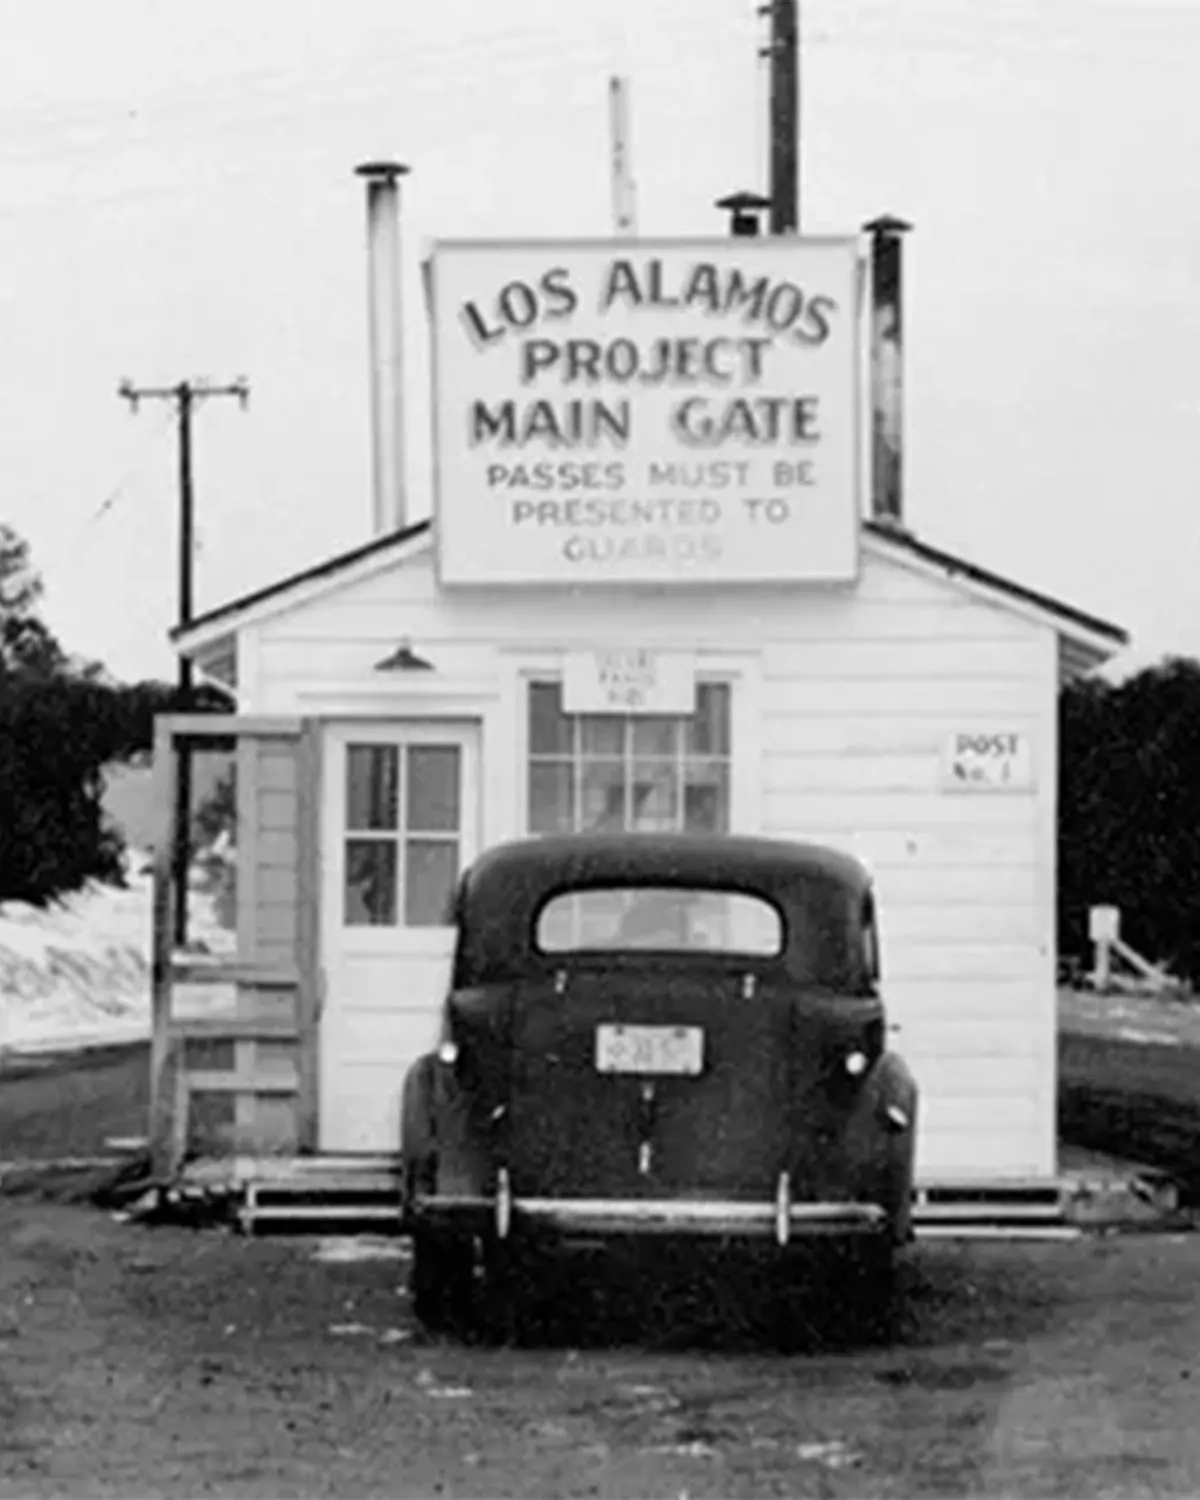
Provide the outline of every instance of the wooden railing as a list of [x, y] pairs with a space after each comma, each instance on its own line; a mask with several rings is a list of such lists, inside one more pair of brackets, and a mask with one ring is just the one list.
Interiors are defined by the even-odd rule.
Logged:
[[[158, 721], [155, 754], [155, 797], [160, 829], [155, 848], [150, 1138], [155, 1174], [169, 1178], [190, 1158], [212, 1156], [298, 1154], [316, 1148], [316, 1026], [318, 991], [316, 940], [316, 786], [319, 744], [315, 726], [309, 721], [216, 716], [170, 716]], [[175, 949], [174, 814], [178, 758], [193, 744], [232, 739], [237, 747], [238, 952], [213, 960]], [[232, 992], [227, 1014], [181, 1015], [177, 1001], [181, 987], [226, 987]], [[275, 866], [266, 865], [268, 846], [282, 842], [261, 837], [263, 833], [287, 833], [282, 844], [295, 851]], [[272, 934], [259, 908], [270, 889]]]

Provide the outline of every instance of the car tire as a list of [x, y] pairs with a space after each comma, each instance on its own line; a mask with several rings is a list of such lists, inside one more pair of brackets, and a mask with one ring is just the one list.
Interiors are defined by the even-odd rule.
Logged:
[[473, 1239], [418, 1228], [412, 1235], [412, 1257], [409, 1281], [410, 1300], [414, 1315], [428, 1332], [466, 1336], [471, 1332], [475, 1321], [475, 1255]]
[[841, 1267], [839, 1298], [845, 1317], [845, 1325], [857, 1343], [890, 1343], [896, 1332], [899, 1302], [897, 1252], [891, 1238], [879, 1237], [847, 1246]]
[[489, 1343], [501, 1345], [523, 1345], [544, 1329], [554, 1312], [552, 1267], [544, 1256], [528, 1245], [491, 1240], [485, 1244], [482, 1330]]

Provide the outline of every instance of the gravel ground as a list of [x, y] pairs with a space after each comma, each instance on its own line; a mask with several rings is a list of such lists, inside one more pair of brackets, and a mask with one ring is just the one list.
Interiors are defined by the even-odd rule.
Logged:
[[0, 1496], [653, 1496], [1119, 1496], [1200, 1494], [1200, 1433], [1195, 1382], [1200, 1379], [1200, 1237], [1112, 1237], [1065, 1244], [922, 1245], [908, 1267], [905, 1326], [889, 1348], [839, 1348], [834, 1314], [814, 1329], [811, 1348], [785, 1358], [745, 1331], [736, 1298], [723, 1303], [712, 1287], [670, 1297], [613, 1293], [618, 1304], [582, 1310], [542, 1348], [486, 1350], [424, 1340], [408, 1314], [402, 1260], [319, 1261], [313, 1240], [249, 1240], [227, 1233], [122, 1225], [93, 1209], [0, 1197]]

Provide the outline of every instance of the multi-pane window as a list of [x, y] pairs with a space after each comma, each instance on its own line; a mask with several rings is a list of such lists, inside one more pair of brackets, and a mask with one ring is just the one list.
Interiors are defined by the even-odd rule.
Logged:
[[588, 831], [672, 831], [727, 832], [730, 818], [730, 696], [728, 684], [702, 683], [697, 686], [695, 710], [691, 716], [570, 715], [563, 712], [561, 683], [540, 681], [529, 686], [528, 830], [535, 834]]
[[345, 924], [352, 926], [437, 926], [445, 923], [449, 899], [459, 873], [461, 832], [461, 749], [457, 745], [366, 743], [347, 746], [345, 802]]

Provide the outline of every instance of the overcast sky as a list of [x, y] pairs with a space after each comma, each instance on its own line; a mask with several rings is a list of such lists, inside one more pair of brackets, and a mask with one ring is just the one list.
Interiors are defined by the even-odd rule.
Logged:
[[[412, 341], [409, 475], [415, 516], [428, 513], [424, 332], [416, 261], [431, 238], [608, 234], [606, 76], [616, 68], [632, 79], [633, 157], [644, 234], [722, 233], [713, 198], [765, 182], [765, 76], [755, 54], [765, 34], [754, 0], [294, 0], [0, 0], [0, 517], [28, 537], [48, 587], [46, 613], [66, 644], [129, 676], [173, 671], [165, 633], [175, 613], [175, 438], [164, 404], [131, 415], [115, 394], [118, 383], [247, 376], [254, 392], [249, 414], [226, 400], [205, 405], [196, 421], [200, 610], [366, 539], [370, 528], [363, 199], [354, 164], [383, 156], [410, 163], [403, 204]], [[1200, 529], [1195, 516], [1200, 430], [1200, 2], [1176, 0], [803, 0], [803, 228], [837, 234], [887, 210], [908, 218], [909, 521], [924, 539], [1123, 624], [1136, 634], [1140, 656], [1200, 651]]]

